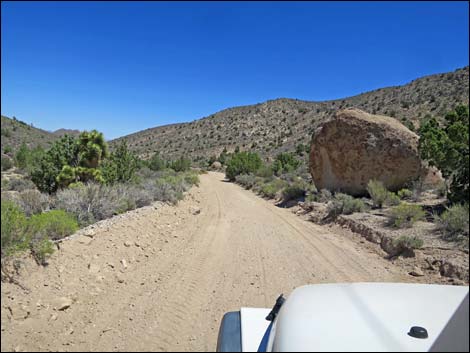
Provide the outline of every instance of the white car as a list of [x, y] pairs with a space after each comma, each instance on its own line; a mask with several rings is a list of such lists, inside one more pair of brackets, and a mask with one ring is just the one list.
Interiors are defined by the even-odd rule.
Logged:
[[351, 284], [321, 284], [305, 286], [295, 289], [285, 301], [281, 294], [273, 309], [255, 308], [243, 308], [239, 311], [226, 313], [220, 327], [217, 348], [218, 352], [237, 351], [241, 352], [332, 351], [469, 351], [469, 288], [464, 286], [388, 283], [353, 283]]

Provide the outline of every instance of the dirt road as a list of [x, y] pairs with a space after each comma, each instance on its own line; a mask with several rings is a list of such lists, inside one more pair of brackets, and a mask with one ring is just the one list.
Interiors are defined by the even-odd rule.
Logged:
[[[214, 350], [220, 321], [224, 312], [238, 309], [242, 306], [271, 307], [279, 293], [289, 294], [296, 286], [313, 283], [371, 281], [402, 281], [407, 280], [385, 260], [363, 249], [351, 240], [331, 233], [325, 228], [303, 220], [285, 209], [281, 209], [234, 184], [225, 182], [221, 173], [201, 175], [201, 186], [193, 188], [178, 206], [147, 207], [95, 227], [92, 237], [82, 236], [63, 242], [45, 269], [29, 264], [20, 281], [30, 289], [28, 295], [16, 285], [2, 284], [2, 350], [107, 351], [113, 350], [126, 351]], [[57, 309], [71, 304], [65, 311]]]

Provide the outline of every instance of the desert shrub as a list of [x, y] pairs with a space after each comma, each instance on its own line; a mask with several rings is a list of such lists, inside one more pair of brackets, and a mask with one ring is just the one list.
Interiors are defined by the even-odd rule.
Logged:
[[246, 189], [250, 189], [255, 185], [256, 181], [256, 177], [252, 174], [243, 174], [235, 177], [236, 182], [241, 185]]
[[363, 201], [355, 198], [349, 195], [341, 193], [336, 193], [333, 198], [328, 204], [327, 209], [329, 218], [335, 218], [341, 214], [351, 214], [355, 212], [361, 212], [365, 209], [365, 205]]
[[151, 170], [156, 171], [164, 170], [166, 166], [166, 164], [165, 160], [161, 157], [159, 153], [157, 151], [151, 158], [148, 163], [148, 166]]
[[373, 202], [373, 207], [381, 208], [384, 204], [391, 205], [395, 206], [400, 204], [400, 197], [386, 189], [382, 182], [375, 180], [370, 180], [367, 186], [367, 190]]
[[4, 147], [3, 152], [5, 154], [11, 154], [13, 152], [13, 148], [10, 146], [8, 145]]
[[408, 204], [406, 203], [401, 203], [401, 204], [392, 208], [389, 213], [389, 219], [390, 225], [398, 228], [411, 227], [415, 222], [424, 219], [425, 213], [419, 205]]
[[62, 189], [57, 192], [55, 198], [55, 208], [64, 210], [70, 213], [74, 214], [80, 226], [85, 226], [93, 223], [97, 221], [111, 217], [115, 212], [116, 207], [119, 203], [119, 198], [115, 192], [111, 192], [100, 185], [95, 183], [87, 183], [83, 187]]
[[77, 139], [71, 136], [66, 135], [54, 142], [49, 150], [36, 159], [35, 165], [31, 172], [32, 180], [40, 191], [50, 193], [54, 193], [60, 187], [64, 187], [71, 183], [79, 181], [83, 182], [94, 181], [103, 182], [102, 174], [99, 168], [102, 160], [108, 156], [107, 145], [102, 134], [95, 130], [90, 132], [86, 131], [81, 133]]
[[398, 195], [399, 199], [410, 199], [413, 194], [411, 190], [405, 188], [403, 189], [402, 189], [397, 192], [397, 197]]
[[29, 244], [29, 238], [26, 231], [27, 225], [27, 219], [20, 207], [10, 200], [2, 200], [1, 205], [1, 254], [2, 258], [10, 255], [16, 251], [27, 249]]
[[397, 194], [390, 192], [389, 191], [387, 195], [386, 204], [389, 205], [396, 206], [400, 204], [401, 200], [399, 196]]
[[31, 216], [45, 211], [49, 208], [49, 196], [41, 193], [37, 190], [25, 190], [20, 192], [18, 196], [18, 203], [21, 208], [27, 216]]
[[58, 240], [74, 233], [78, 228], [78, 223], [74, 216], [63, 210], [53, 210], [51, 211], [34, 215], [30, 218], [28, 226], [33, 237], [33, 243], [36, 239], [37, 242], [47, 239]]
[[374, 207], [376, 207], [381, 208], [387, 199], [389, 193], [388, 191], [384, 186], [382, 182], [375, 180], [370, 180], [367, 186], [367, 190], [373, 202]]
[[284, 181], [280, 179], [276, 179], [272, 181], [264, 184], [261, 188], [260, 193], [264, 196], [270, 198], [276, 198], [281, 190], [288, 185], [287, 182]]
[[100, 169], [105, 183], [110, 184], [118, 182], [126, 182], [131, 181], [134, 177], [136, 172], [139, 167], [139, 160], [135, 154], [129, 150], [126, 141], [123, 139], [114, 152], [112, 152], [108, 159], [105, 159], [101, 165]]
[[182, 157], [180, 157], [180, 158], [176, 160], [171, 162], [168, 166], [176, 172], [181, 172], [190, 170], [191, 162], [189, 159]]
[[317, 198], [318, 201], [321, 202], [326, 203], [330, 201], [333, 197], [332, 193], [327, 189], [321, 189]]
[[27, 190], [35, 189], [35, 185], [29, 179], [21, 178], [13, 178], [9, 180], [6, 190], [17, 191], [19, 192]]
[[53, 254], [54, 250], [54, 244], [47, 238], [39, 238], [39, 239], [32, 242], [31, 241], [30, 247], [31, 253], [38, 264], [45, 265], [47, 264], [47, 261], [46, 261], [49, 256]]
[[417, 236], [401, 236], [398, 238], [393, 240], [393, 244], [396, 248], [401, 249], [397, 252], [399, 253], [403, 253], [405, 251], [417, 249], [421, 248], [424, 244], [423, 240]]
[[287, 186], [282, 190], [282, 197], [283, 201], [287, 201], [300, 198], [301, 197], [305, 196], [306, 192], [305, 185], [304, 185], [300, 183], [295, 183], [295, 184]]
[[1, 158], [1, 171], [5, 171], [11, 169], [13, 167], [13, 163], [11, 159], [12, 158], [7, 157], [2, 155]]
[[454, 238], [459, 235], [467, 236], [468, 238], [469, 232], [469, 208], [468, 204], [463, 205], [459, 204], [451, 206], [443, 212], [441, 216], [437, 216], [435, 220], [439, 229], [443, 232], [445, 237]]
[[71, 136], [66, 135], [54, 142], [50, 149], [41, 156], [38, 159], [34, 168], [31, 172], [32, 180], [37, 187], [42, 192], [52, 193], [57, 190], [59, 186], [57, 182], [57, 178], [65, 165], [72, 166], [78, 166], [78, 145], [76, 139]]
[[261, 177], [266, 178], [270, 178], [274, 175], [273, 170], [270, 166], [264, 165], [263, 165], [256, 171], [255, 175]]
[[243, 174], [256, 173], [257, 171], [263, 164], [261, 159], [257, 153], [245, 152], [240, 152], [234, 154], [227, 164], [226, 172], [226, 176], [230, 181], [234, 181], [236, 176]]
[[280, 175], [283, 173], [287, 172], [291, 172], [298, 168], [299, 164], [300, 166], [300, 161], [296, 159], [293, 153], [281, 153], [276, 156], [276, 157], [273, 163], [272, 168], [274, 172], [276, 175]]
[[200, 179], [199, 178], [198, 173], [189, 171], [184, 174], [183, 173], [184, 182], [190, 186], [193, 185], [199, 186]]

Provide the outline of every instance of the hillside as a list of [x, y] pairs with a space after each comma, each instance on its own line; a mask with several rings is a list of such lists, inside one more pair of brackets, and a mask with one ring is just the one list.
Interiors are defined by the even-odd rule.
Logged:
[[283, 98], [253, 105], [230, 108], [192, 122], [162, 126], [148, 129], [110, 141], [111, 147], [123, 139], [127, 140], [130, 147], [143, 158], [147, 158], [157, 151], [171, 157], [176, 157], [184, 154], [195, 160], [204, 159], [212, 155], [220, 153], [224, 148], [232, 152], [238, 145], [241, 150], [253, 149], [266, 157], [271, 157], [282, 151], [295, 149], [296, 144], [309, 144], [312, 133], [317, 126], [339, 109], [356, 107], [371, 113], [388, 115], [394, 117], [410, 127], [415, 128], [419, 127], [420, 122], [427, 114], [440, 116], [457, 104], [469, 102], [469, 66], [451, 72], [426, 76], [415, 80], [405, 85], [379, 89], [348, 98], [319, 102], [305, 101]]
[[35, 127], [15, 118], [10, 118], [5, 116], [1, 116], [1, 149], [2, 153], [5, 153], [5, 147], [8, 154], [14, 153], [21, 145], [24, 142], [31, 148], [39, 146], [47, 148], [56, 140], [65, 134], [78, 136], [81, 131], [75, 130], [60, 129], [54, 132], [51, 132]]

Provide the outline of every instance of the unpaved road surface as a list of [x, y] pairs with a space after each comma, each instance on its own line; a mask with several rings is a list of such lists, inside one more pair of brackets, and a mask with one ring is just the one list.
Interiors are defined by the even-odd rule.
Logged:
[[[387, 261], [347, 238], [331, 233], [328, 229], [303, 220], [287, 210], [279, 208], [234, 184], [223, 181], [223, 175], [219, 173], [201, 174], [201, 184], [190, 191], [184, 200], [176, 206], [146, 207], [96, 226], [91, 237], [81, 236], [64, 241], [44, 269], [30, 263], [23, 270], [19, 281], [30, 289], [29, 294], [14, 284], [2, 284], [1, 350], [98, 351], [194, 351], [215, 350], [218, 328], [223, 314], [228, 311], [237, 310], [242, 306], [271, 307], [279, 293], [287, 295], [297, 286], [314, 283], [372, 281], [409, 281], [406, 275]], [[70, 307], [59, 311], [66, 301], [60, 297], [65, 297]]]

